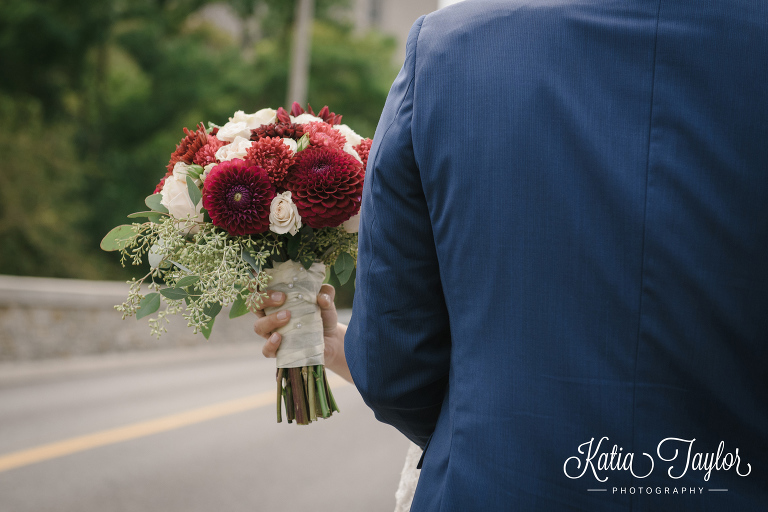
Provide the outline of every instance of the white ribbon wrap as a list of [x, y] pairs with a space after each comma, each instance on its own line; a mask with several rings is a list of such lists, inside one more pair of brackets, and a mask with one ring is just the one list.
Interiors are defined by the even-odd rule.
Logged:
[[301, 263], [289, 260], [274, 263], [273, 268], [264, 270], [272, 277], [269, 283], [269, 290], [284, 292], [287, 298], [282, 306], [265, 308], [265, 313], [269, 314], [283, 310], [291, 310], [290, 322], [277, 330], [283, 337], [277, 353], [277, 368], [288, 368], [319, 365], [324, 364], [324, 342], [322, 321], [319, 307], [315, 301], [325, 278], [325, 265], [321, 262], [314, 262], [308, 271]]

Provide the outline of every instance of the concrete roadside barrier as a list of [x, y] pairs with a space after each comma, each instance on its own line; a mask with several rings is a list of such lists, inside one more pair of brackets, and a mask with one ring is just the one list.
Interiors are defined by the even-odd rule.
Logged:
[[[69, 279], [26, 277], [0, 275], [0, 361], [14, 361], [72, 357], [82, 355], [186, 347], [209, 344], [262, 343], [262, 339], [253, 333], [254, 317], [249, 314], [232, 320], [228, 318], [228, 310], [223, 310], [217, 318], [210, 340], [206, 340], [201, 334], [194, 335], [181, 316], [170, 317], [166, 332], [158, 339], [150, 335], [147, 319], [121, 318], [122, 314], [114, 309], [114, 305], [122, 303], [127, 295], [128, 285], [122, 282], [93, 281]], [[339, 315], [342, 322], [348, 322], [350, 311], [342, 310]]]

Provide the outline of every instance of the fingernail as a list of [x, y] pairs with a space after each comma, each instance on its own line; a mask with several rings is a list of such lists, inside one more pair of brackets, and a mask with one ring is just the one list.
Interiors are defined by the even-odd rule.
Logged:
[[320, 294], [320, 296], [323, 301], [326, 305], [330, 305], [331, 301], [330, 295], [323, 293], [324, 294]]
[[283, 300], [284, 296], [285, 295], [281, 292], [275, 292], [271, 293], [270, 298], [272, 301], [279, 302]]
[[285, 320], [289, 315], [289, 311], [285, 310], [284, 310], [277, 313], [277, 319], [280, 320]]
[[268, 338], [269, 343], [273, 344], [277, 344], [279, 336], [278, 337], [278, 333], [274, 333]]

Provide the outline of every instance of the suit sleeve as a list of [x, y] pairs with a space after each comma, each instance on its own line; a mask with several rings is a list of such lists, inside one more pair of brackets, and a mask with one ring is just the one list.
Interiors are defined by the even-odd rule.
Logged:
[[417, 46], [423, 16], [414, 25], [407, 40], [405, 64], [392, 86], [379, 122], [369, 156], [362, 203], [356, 290], [352, 318], [345, 340], [345, 350], [352, 375], [358, 389], [379, 420], [392, 425], [423, 448], [434, 430], [447, 391], [451, 344], [450, 332], [431, 223], [419, 170], [414, 156], [412, 127]]

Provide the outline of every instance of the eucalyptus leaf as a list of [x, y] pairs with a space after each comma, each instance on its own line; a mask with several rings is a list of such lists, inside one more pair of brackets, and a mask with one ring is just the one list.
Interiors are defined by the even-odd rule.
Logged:
[[133, 225], [121, 225], [110, 230], [101, 242], [100, 246], [103, 251], [114, 251], [123, 249], [129, 240], [134, 237], [136, 233]]
[[187, 175], [186, 177], [186, 181], [189, 193], [190, 198], [192, 202], [192, 204], [196, 205], [202, 200], [202, 195], [199, 188], [194, 182], [191, 176]]
[[188, 273], [192, 273], [190, 272], [192, 271], [185, 266], [179, 263], [172, 260], [167, 260], [181, 270]]
[[179, 300], [183, 299], [189, 295], [185, 290], [178, 288], [165, 288], [160, 290], [161, 294], [168, 299], [173, 300]]
[[145, 201], [146, 206], [152, 210], [157, 212], [168, 213], [168, 209], [161, 204], [162, 198], [162, 194], [158, 193], [147, 197]]
[[305, 224], [300, 228], [299, 232], [301, 233], [302, 237], [309, 237], [313, 236], [314, 232], [313, 228]]
[[210, 321], [201, 329], [201, 331], [204, 336], [207, 341], [210, 337], [215, 320], [215, 317], [212, 317]]
[[144, 217], [149, 219], [152, 223], [160, 223], [162, 217], [168, 215], [163, 213], [154, 211], [147, 211], [143, 212], [139, 212], [133, 213], [127, 216], [127, 218], [140, 218]]
[[195, 179], [199, 179], [200, 175], [203, 173], [204, 169], [203, 167], [195, 164], [187, 166], [187, 173]]
[[252, 267], [257, 274], [262, 270], [259, 264], [256, 260], [247, 250], [243, 250], [241, 254], [242, 259]]
[[215, 303], [210, 303], [203, 308], [204, 313], [212, 318], [217, 316], [221, 312], [222, 308], [221, 304], [217, 302], [213, 302]]
[[196, 284], [200, 280], [199, 276], [194, 275], [190, 276], [186, 276], [178, 280], [176, 284], [176, 288], [185, 288], [192, 285]]
[[301, 236], [297, 234], [298, 235], [291, 236], [288, 241], [287, 246], [288, 258], [295, 261], [298, 260], [298, 253], [301, 242]]
[[246, 299], [239, 295], [232, 305], [229, 314], [229, 318], [233, 319], [246, 314], [250, 311], [247, 306]]
[[141, 300], [139, 304], [139, 308], [136, 313], [136, 318], [140, 319], [154, 313], [159, 309], [160, 305], [160, 293], [154, 292], [147, 295]]
[[313, 256], [311, 255], [305, 255], [301, 257], [300, 261], [303, 267], [307, 270], [309, 270], [312, 265], [315, 261]]
[[353, 257], [346, 252], [342, 252], [337, 259], [334, 265], [334, 271], [341, 285], [344, 285], [349, 279], [355, 267], [355, 261]]

